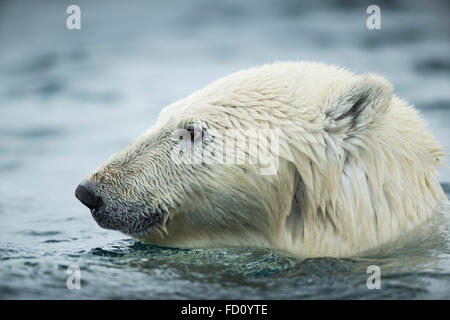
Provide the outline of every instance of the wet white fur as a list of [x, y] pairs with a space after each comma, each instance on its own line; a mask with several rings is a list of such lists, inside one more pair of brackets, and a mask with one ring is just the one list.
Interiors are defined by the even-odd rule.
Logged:
[[[167, 235], [154, 234], [138, 237], [142, 240], [164, 245], [188, 247], [245, 246], [270, 247], [303, 257], [328, 256], [340, 257], [353, 255], [387, 242], [421, 224], [431, 216], [434, 208], [446, 198], [434, 174], [443, 157], [442, 149], [426, 129], [423, 121], [415, 109], [393, 95], [391, 85], [383, 78], [374, 74], [356, 75], [344, 69], [313, 62], [285, 62], [267, 65], [238, 72], [217, 81], [186, 98], [174, 103], [163, 110], [155, 126], [134, 141], [125, 152], [129, 154], [150, 136], [189, 120], [201, 119], [212, 123], [218, 128], [242, 130], [276, 128], [281, 130], [280, 152], [280, 167], [277, 175], [263, 177], [254, 172], [245, 178], [239, 171], [226, 166], [215, 166], [208, 174], [198, 173], [195, 183], [201, 188], [203, 184], [226, 193], [237, 185], [248, 194], [249, 201], [259, 202], [258, 213], [239, 209], [247, 207], [242, 203], [228, 203], [234, 213], [233, 220], [228, 228], [214, 226], [216, 211], [212, 204], [205, 210], [206, 203], [194, 198], [185, 200], [181, 194], [162, 191], [160, 197], [175, 197], [183, 205], [169, 216], [166, 227]], [[357, 112], [350, 110], [361, 99]], [[170, 171], [170, 160], [163, 164]], [[189, 215], [182, 210], [189, 207]], [[190, 175], [179, 179], [192, 179]]]

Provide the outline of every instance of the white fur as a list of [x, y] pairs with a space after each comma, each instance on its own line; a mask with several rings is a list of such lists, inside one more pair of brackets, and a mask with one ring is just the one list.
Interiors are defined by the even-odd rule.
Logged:
[[[174, 128], [180, 123], [198, 119], [207, 121], [217, 128], [242, 130], [276, 128], [282, 132], [279, 151], [280, 167], [277, 175], [264, 177], [254, 173], [248, 178], [228, 166], [215, 166], [207, 175], [202, 172], [194, 174], [200, 195], [186, 197], [175, 191], [162, 192], [161, 197], [169, 195], [182, 203], [181, 208], [170, 212], [163, 236], [155, 233], [138, 237], [142, 240], [165, 245], [189, 247], [205, 247], [234, 245], [268, 247], [285, 251], [298, 256], [346, 256], [353, 255], [387, 242], [413, 229], [431, 216], [434, 208], [447, 199], [434, 175], [443, 155], [441, 148], [426, 129], [423, 121], [415, 109], [393, 95], [391, 86], [384, 78], [372, 74], [356, 75], [343, 69], [318, 63], [304, 62], [287, 62], [273, 64], [238, 72], [215, 82], [203, 89], [165, 108], [161, 113], [156, 125], [132, 143], [126, 152], [131, 153], [140, 145], [163, 130]], [[229, 208], [215, 207], [214, 197], [202, 196], [201, 187], [210, 190], [229, 190], [242, 187], [241, 203], [229, 203]], [[239, 206], [246, 208], [243, 198], [260, 206], [257, 213], [243, 209], [238, 214]], [[233, 213], [233, 221], [227, 220], [228, 210]], [[179, 179], [194, 179], [190, 175]], [[224, 218], [218, 218], [220, 211]]]

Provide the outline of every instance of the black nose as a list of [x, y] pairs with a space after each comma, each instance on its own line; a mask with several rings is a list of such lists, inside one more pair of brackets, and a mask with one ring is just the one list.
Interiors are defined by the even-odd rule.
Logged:
[[86, 206], [90, 209], [94, 209], [98, 207], [101, 203], [101, 198], [95, 195], [94, 191], [88, 186], [85, 186], [81, 184], [76, 188], [75, 195], [75, 196]]

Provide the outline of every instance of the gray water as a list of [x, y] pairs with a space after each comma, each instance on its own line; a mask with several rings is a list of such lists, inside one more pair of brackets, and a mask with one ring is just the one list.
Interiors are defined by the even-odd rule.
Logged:
[[[220, 77], [243, 68], [278, 60], [317, 60], [346, 67], [358, 73], [371, 72], [382, 74], [394, 84], [397, 95], [416, 105], [446, 152], [450, 153], [450, 41], [449, 6], [447, 1], [388, 1], [328, 1], [317, 3], [304, 3], [297, 1], [76, 1], [82, 12], [82, 30], [68, 30], [65, 25], [67, 7], [72, 1], [7, 1], [0, 1], [0, 299], [138, 298], [159, 299], [182, 298], [288, 299], [371, 298], [399, 299], [450, 298], [450, 223], [448, 210], [442, 210], [433, 221], [416, 232], [410, 240], [396, 242], [365, 256], [348, 259], [321, 258], [304, 260], [264, 249], [230, 248], [185, 250], [163, 248], [136, 242], [116, 232], [99, 229], [86, 209], [74, 198], [74, 189], [81, 180], [111, 155], [126, 146], [129, 141], [152, 125], [162, 107], [185, 96]], [[370, 3], [381, 6], [382, 30], [366, 29], [366, 8]], [[366, 285], [368, 265], [378, 265], [381, 269], [381, 290], [369, 290]], [[69, 290], [66, 285], [67, 269], [71, 264], [81, 268], [81, 289]], [[440, 170], [439, 179], [450, 197], [450, 168]]]

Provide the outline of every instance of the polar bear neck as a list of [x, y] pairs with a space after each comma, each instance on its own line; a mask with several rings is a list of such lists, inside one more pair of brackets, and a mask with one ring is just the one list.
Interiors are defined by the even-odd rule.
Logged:
[[303, 153], [298, 153], [299, 158], [303, 157], [303, 168], [309, 164], [309, 168], [302, 172], [312, 172], [302, 177], [293, 199], [292, 205], [285, 222], [289, 227], [290, 232], [284, 234], [280, 242], [280, 249], [303, 256], [347, 256], [362, 252], [378, 245], [383, 244], [409, 232], [432, 216], [433, 209], [447, 200], [439, 183], [434, 175], [442, 152], [439, 146], [430, 134], [425, 131], [424, 124], [414, 109], [401, 100], [394, 98], [389, 112], [383, 123], [366, 136], [357, 148], [351, 147], [343, 153], [333, 149], [334, 144], [328, 144], [325, 151], [329, 161], [322, 167]]

